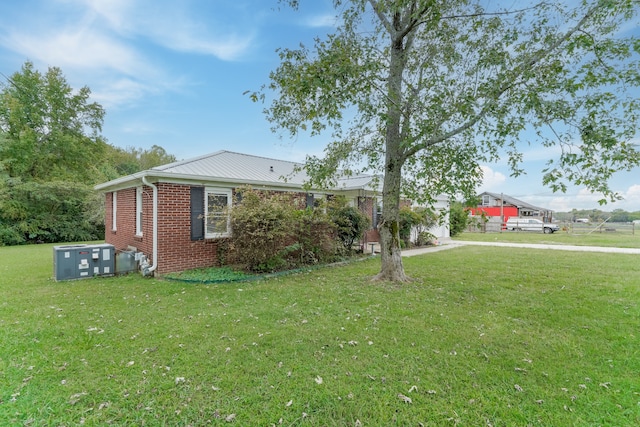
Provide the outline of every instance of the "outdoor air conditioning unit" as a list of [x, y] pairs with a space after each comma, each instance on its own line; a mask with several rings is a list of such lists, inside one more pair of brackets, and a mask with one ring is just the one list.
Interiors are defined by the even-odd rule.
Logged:
[[54, 276], [57, 281], [62, 280], [79, 279], [100, 276], [110, 276], [115, 274], [115, 247], [110, 244], [98, 244], [94, 245], [76, 245], [54, 246], [53, 250], [54, 262]]

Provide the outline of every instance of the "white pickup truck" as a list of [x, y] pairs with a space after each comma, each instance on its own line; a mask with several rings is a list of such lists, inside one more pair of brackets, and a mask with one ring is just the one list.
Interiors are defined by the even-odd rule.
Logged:
[[513, 231], [535, 231], [547, 233], [552, 233], [559, 230], [559, 226], [557, 224], [549, 223], [545, 223], [538, 219], [531, 219], [523, 218], [513, 217], [509, 218], [506, 224], [506, 229]]

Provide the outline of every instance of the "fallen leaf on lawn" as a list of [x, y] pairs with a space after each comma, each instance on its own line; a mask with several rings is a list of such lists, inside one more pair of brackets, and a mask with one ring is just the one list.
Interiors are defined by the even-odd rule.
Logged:
[[176, 377], [175, 379], [175, 383], [178, 384], [184, 382], [185, 382], [185, 377]]
[[229, 415], [225, 418], [226, 423], [227, 422], [233, 422], [236, 417], [236, 414], [231, 414]]
[[134, 365], [136, 363], [133, 361], [129, 361], [126, 366], [129, 367]]
[[601, 383], [599, 384], [600, 386], [605, 388], [608, 389], [611, 384], [610, 382], [604, 382], [606, 383]]
[[82, 392], [80, 393], [75, 394], [71, 396], [70, 395], [69, 404], [74, 405], [84, 396], [88, 394], [86, 392]]
[[403, 395], [402, 393], [398, 393], [398, 398], [406, 403], [412, 404], [412, 399], [407, 396]]
[[521, 392], [523, 391], [523, 388], [517, 384], [515, 384], [514, 387], [516, 391]]
[[409, 390], [408, 392], [411, 393], [414, 391], [417, 391], [418, 387], [417, 389], [417, 386], [413, 385]]
[[322, 384], [323, 382], [323, 381], [322, 377], [318, 376], [315, 378], [315, 382], [318, 384]]
[[293, 403], [293, 400], [291, 400], [286, 403], [286, 407], [290, 407]]

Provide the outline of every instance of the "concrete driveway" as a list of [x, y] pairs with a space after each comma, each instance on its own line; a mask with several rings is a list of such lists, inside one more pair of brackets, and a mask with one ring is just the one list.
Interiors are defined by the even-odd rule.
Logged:
[[507, 247], [553, 250], [575, 251], [590, 252], [616, 253], [629, 254], [640, 254], [640, 248], [629, 248], [609, 247], [587, 246], [559, 245], [543, 244], [510, 243], [496, 242], [485, 242], [452, 240], [441, 245], [407, 250], [402, 250], [402, 256], [408, 257], [443, 250], [469, 245], [484, 246]]

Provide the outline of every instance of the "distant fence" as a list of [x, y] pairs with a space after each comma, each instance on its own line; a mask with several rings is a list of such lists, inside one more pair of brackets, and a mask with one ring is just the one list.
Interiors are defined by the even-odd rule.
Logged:
[[[610, 233], [634, 235], [636, 234], [640, 235], [640, 225], [632, 223], [628, 223], [616, 222], [617, 223], [608, 222], [600, 224], [591, 223], [559, 222], [560, 232], [566, 232], [570, 234], [577, 234]], [[484, 232], [488, 233], [506, 231], [502, 222], [491, 219], [485, 223], [478, 221], [472, 221], [467, 227], [467, 231], [472, 232]]]
[[611, 233], [635, 235], [636, 233], [640, 233], [640, 225], [624, 222], [607, 222], [599, 224], [593, 223], [581, 223], [568, 222], [564, 223], [559, 223], [561, 230], [573, 234]]

